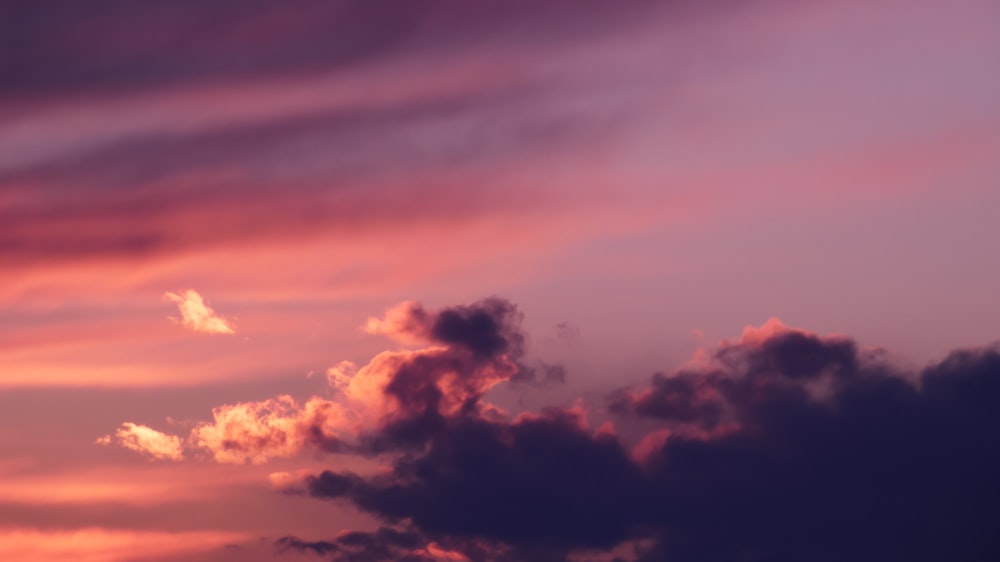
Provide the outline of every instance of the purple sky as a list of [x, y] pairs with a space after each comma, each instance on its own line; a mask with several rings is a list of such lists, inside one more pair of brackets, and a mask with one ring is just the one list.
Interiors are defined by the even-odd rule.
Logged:
[[[741, 512], [744, 498], [785, 496], [786, 488], [736, 492], [765, 463], [753, 455], [769, 435], [802, 456], [803, 487], [829, 477], [805, 446], [780, 430], [800, 422], [842, 454], [870, 455], [872, 464], [935, 459], [931, 451], [872, 454], [849, 428], [874, 421], [867, 406], [882, 403], [899, 421], [882, 436], [906, 443], [907, 429], [966, 447], [934, 450], [971, 466], [996, 466], [974, 428], [1000, 428], [986, 412], [936, 429], [923, 425], [930, 414], [997, 409], [1000, 263], [1000, 4], [985, 0], [779, 1], [425, 0], [77, 2], [0, 3], [0, 558], [12, 560], [399, 560], [631, 560], [767, 562], [986, 556], [976, 524], [993, 522], [976, 503], [952, 506], [965, 534], [950, 535], [930, 517], [904, 525], [969, 545], [963, 552], [916, 540], [894, 550], [868, 535], [839, 549], [816, 529], [797, 528], [795, 541], [772, 537], [745, 521], [785, 521], [765, 508]], [[566, 525], [516, 527], [526, 514], [504, 503], [537, 486], [568, 506], [551, 474], [579, 463], [597, 467], [578, 482], [604, 482], [619, 501], [587, 496], [568, 513], [537, 507]], [[734, 514], [722, 549], [700, 543], [700, 513], [716, 508]], [[456, 524], [449, 494], [466, 495], [495, 515]], [[906, 483], [961, 498], [970, 490], [933, 487], [954, 473], [927, 470]], [[472, 471], [448, 447], [474, 450], [508, 472]], [[749, 463], [746, 472], [721, 477], [710, 471], [722, 457]], [[830, 489], [879, 490], [863, 471]], [[553, 457], [517, 462], [536, 438]], [[571, 516], [590, 509], [614, 515], [621, 525]], [[688, 467], [685, 445], [718, 448]], [[507, 499], [481, 495], [479, 486], [512, 486]], [[976, 401], [956, 380], [979, 386], [990, 403]], [[980, 350], [963, 360], [939, 363], [955, 349]], [[414, 499], [422, 493], [444, 508], [432, 514]], [[816, 421], [818, 403], [838, 413], [830, 423]], [[401, 479], [409, 464], [422, 467], [422, 481]], [[680, 506], [660, 510], [635, 497]], [[440, 466], [460, 475], [437, 482]], [[921, 509], [885, 500], [903, 514]], [[715, 502], [709, 487], [736, 503]], [[470, 488], [447, 488], [462, 475]]]

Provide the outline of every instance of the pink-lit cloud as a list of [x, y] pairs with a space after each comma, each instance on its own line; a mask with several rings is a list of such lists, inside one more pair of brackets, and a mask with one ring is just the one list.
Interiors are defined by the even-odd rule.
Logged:
[[[823, 556], [859, 562], [1000, 559], [983, 538], [995, 527], [996, 430], [996, 353], [987, 347], [938, 359], [958, 346], [988, 344], [1000, 331], [1000, 265], [990, 259], [1000, 232], [999, 6], [995, 0], [830, 0], [810, 3], [563, 0], [429, 1], [289, 0], [281, 3], [181, 0], [170, 3], [9, 3], [0, 26], [0, 376], [0, 529], [26, 531], [23, 538], [0, 534], [0, 559], [45, 559], [45, 541], [79, 545], [63, 557], [87, 560], [86, 537], [68, 537], [83, 524], [102, 532], [247, 531], [247, 540], [224, 551], [159, 552], [160, 535], [101, 556], [118, 560], [271, 560], [280, 536], [289, 557], [473, 560], [811, 560]], [[853, 340], [895, 348], [917, 367], [870, 352]], [[3, 545], [34, 543], [37, 551], [7, 552]], [[491, 293], [508, 297], [457, 307]]]
[[[347, 360], [327, 370], [327, 378], [333, 398], [313, 397], [301, 404], [287, 394], [262, 401], [236, 403], [213, 408], [213, 421], [198, 424], [185, 442], [188, 449], [207, 451], [218, 463], [263, 463], [272, 459], [293, 456], [308, 448], [328, 453], [356, 451], [373, 445], [364, 443], [367, 435], [394, 424], [407, 423], [424, 416], [452, 416], [471, 411], [496, 411], [493, 406], [481, 401], [484, 394], [502, 382], [528, 377], [530, 373], [521, 363], [524, 336], [519, 332], [520, 314], [513, 305], [500, 299], [488, 299], [478, 303], [431, 312], [416, 303], [405, 303], [396, 309], [397, 330], [408, 330], [430, 346], [419, 349], [381, 352], [360, 368]], [[125, 447], [163, 459], [178, 460], [182, 459], [185, 440], [126, 422], [114, 436], [100, 438], [102, 445], [114, 441]]]
[[231, 334], [235, 333], [228, 321], [221, 317], [210, 307], [204, 301], [201, 295], [194, 290], [187, 290], [180, 294], [171, 292], [166, 292], [163, 299], [176, 303], [182, 316], [181, 321], [184, 326], [198, 332], [214, 334]]
[[338, 451], [345, 427], [343, 406], [335, 402], [318, 398], [311, 399], [301, 406], [289, 396], [281, 396], [264, 401], [240, 403], [218, 407], [213, 410], [213, 422], [200, 424], [192, 430], [189, 441], [192, 447], [208, 451], [218, 463], [263, 463], [274, 458], [295, 456], [309, 444], [327, 452]]
[[179, 461], [183, 459], [183, 440], [179, 437], [160, 432], [149, 427], [129, 422], [124, 422], [114, 435], [106, 435], [98, 438], [97, 443], [104, 445], [113, 443], [159, 460]]

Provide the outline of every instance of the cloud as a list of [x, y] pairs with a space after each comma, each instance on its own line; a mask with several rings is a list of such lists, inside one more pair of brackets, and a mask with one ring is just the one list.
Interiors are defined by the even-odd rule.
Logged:
[[368, 324], [371, 330], [424, 348], [382, 352], [361, 368], [345, 362], [327, 372], [333, 395], [299, 404], [288, 397], [216, 408], [214, 421], [197, 426], [188, 442], [223, 462], [259, 462], [308, 450], [371, 457], [383, 467], [371, 473], [332, 468], [312, 474], [273, 473], [269, 479], [277, 490], [348, 504], [379, 519], [386, 527], [374, 532], [346, 533], [321, 542], [284, 537], [278, 549], [321, 552], [338, 560], [564, 561], [592, 555], [647, 562], [846, 560], [988, 560], [1000, 555], [993, 531], [1000, 523], [996, 478], [1000, 464], [1000, 347], [955, 352], [940, 362], [914, 372], [889, 363], [881, 351], [864, 348], [847, 336], [824, 336], [785, 325], [775, 319], [701, 352], [680, 370], [655, 374], [647, 386], [617, 389], [607, 396], [607, 418], [594, 430], [583, 405], [510, 415], [483, 400], [486, 392], [498, 384], [520, 381], [525, 339], [514, 304], [497, 298], [433, 311], [409, 302]]
[[634, 509], [642, 504], [642, 472], [613, 436], [595, 436], [580, 427], [579, 419], [561, 412], [511, 423], [488, 421], [467, 415], [448, 420], [429, 440], [426, 452], [398, 459], [390, 473], [369, 478], [350, 473], [325, 472], [307, 479], [308, 492], [315, 497], [348, 499], [353, 504], [388, 521], [409, 521], [431, 536], [479, 539], [538, 549], [577, 547], [610, 548], [626, 538], [635, 519]]
[[189, 441], [191, 446], [208, 450], [217, 462], [242, 464], [248, 462], [258, 464], [277, 457], [288, 457], [297, 454], [307, 445], [315, 445], [319, 450], [334, 452], [339, 449], [339, 439], [334, 431], [343, 430], [344, 424], [339, 422], [343, 416], [341, 405], [323, 399], [312, 399], [301, 407], [289, 396], [280, 396], [269, 400], [226, 405], [213, 409], [213, 422], [200, 424], [192, 430]]
[[200, 294], [193, 290], [188, 290], [180, 294], [168, 292], [164, 295], [164, 299], [178, 303], [178, 307], [182, 315], [182, 324], [195, 331], [216, 334], [235, 334], [234, 330], [226, 320], [216, 314], [214, 310], [206, 304]]
[[125, 421], [113, 436], [106, 435], [96, 439], [98, 444], [106, 445], [115, 442], [124, 447], [137, 452], [148, 455], [156, 459], [178, 461], [183, 459], [183, 442], [181, 438], [160, 432], [145, 426]]
[[620, 390], [609, 397], [613, 415], [649, 419], [655, 426], [632, 452], [613, 431], [590, 431], [575, 412], [553, 409], [536, 416], [489, 420], [474, 412], [455, 412], [425, 434], [424, 449], [392, 458], [391, 470], [372, 475], [330, 470], [305, 478], [309, 495], [347, 502], [388, 522], [406, 522], [435, 540], [476, 541], [491, 546], [483, 560], [499, 560], [504, 549], [515, 549], [528, 559], [564, 560], [580, 550], [609, 550], [630, 540], [647, 540], [634, 556], [644, 561], [747, 560], [887, 560], [991, 559], [1000, 553], [991, 532], [1000, 522], [995, 506], [1000, 497], [993, 482], [1000, 461], [1000, 352], [996, 348], [958, 352], [918, 373], [902, 371], [844, 336], [819, 336], [772, 321], [720, 345], [677, 373], [655, 375], [648, 388]]
[[[208, 3], [185, 0], [144, 10], [125, 2], [102, 2], [106, 7], [86, 11], [66, 2], [53, 11], [19, 6], [0, 25], [14, 49], [0, 64], [0, 98], [18, 96], [50, 96], [62, 93], [122, 92], [203, 82], [213, 83], [259, 77], [278, 79], [292, 75], [341, 69], [384, 59], [400, 59], [415, 50], [456, 45], [472, 46], [505, 38], [502, 30], [516, 28], [519, 41], [535, 43], [591, 33], [639, 14], [662, 2], [642, 2], [628, 8], [610, 9], [602, 1], [551, 2], [542, 9], [527, 0], [472, 5], [458, 0], [432, 0], [417, 8], [406, 2], [391, 0], [373, 5], [362, 0], [350, 0], [333, 4], [311, 0], [291, 0], [279, 10], [265, 3], [216, 0]], [[140, 31], [155, 22], [163, 28], [154, 38]], [[199, 45], [195, 52], [186, 41]], [[41, 73], [39, 64], [49, 70]]]
[[[382, 352], [361, 368], [344, 361], [326, 373], [334, 397], [313, 397], [301, 403], [286, 395], [265, 400], [223, 405], [213, 409], [213, 421], [198, 424], [187, 437], [188, 448], [208, 452], [219, 463], [263, 463], [275, 458], [294, 456], [307, 449], [323, 453], [346, 452], [371, 455], [388, 450], [421, 446], [429, 433], [446, 418], [463, 411], [486, 415], [496, 408], [482, 401], [483, 394], [502, 382], [529, 380], [535, 372], [520, 363], [524, 353], [524, 337], [520, 330], [521, 315], [513, 304], [496, 297], [465, 306], [460, 306], [429, 312], [417, 303], [405, 304], [409, 317], [399, 316], [393, 330], [429, 344], [421, 349]], [[556, 379], [565, 375], [559, 366], [543, 365], [547, 379]]]
[[[483, 169], [572, 139], [585, 127], [591, 140], [621, 108], [599, 110], [589, 99], [617, 82], [602, 80], [581, 93], [577, 80], [562, 81], [535, 69], [540, 52], [527, 57], [520, 51], [529, 37], [543, 44], [548, 57], [563, 61], [565, 55], [553, 48], [563, 38], [593, 36], [568, 31], [584, 20], [602, 29], [632, 10], [609, 10], [599, 2], [553, 4], [540, 12], [530, 1], [475, 7], [453, 0], [437, 0], [417, 11], [406, 2], [375, 6], [353, 0], [334, 4], [297, 0], [277, 13], [272, 7], [224, 0], [207, 5], [187, 1], [150, 11], [124, 5], [84, 12], [68, 5], [53, 10], [20, 9], [0, 23], [0, 33], [16, 46], [0, 64], [0, 101], [22, 109], [16, 122], [0, 133], [0, 192], [6, 193], [1, 262], [9, 266], [37, 266], [41, 255], [49, 265], [113, 259], [133, 262], [222, 246], [258, 250], [260, 241], [313, 239], [325, 235], [438, 221], [474, 214], [524, 216], [520, 199], [544, 199], [525, 192], [512, 197], [513, 187], [466, 189], [467, 180], [442, 181], [442, 174]], [[452, 50], [455, 43], [481, 47], [488, 36], [498, 48]], [[502, 73], [470, 71], [472, 54], [476, 68], [503, 64]], [[516, 46], [495, 31], [518, 28]], [[161, 30], [155, 39], [137, 31], [153, 23]], [[113, 91], [115, 96], [94, 96], [94, 91]], [[435, 81], [426, 81], [428, 68], [434, 68]], [[200, 45], [192, 57], [189, 40]]]
[[369, 317], [363, 329], [370, 334], [384, 335], [407, 345], [415, 345], [424, 344], [429, 341], [429, 325], [430, 320], [427, 313], [421, 304], [414, 301], [405, 301], [386, 310], [383, 318]]
[[524, 339], [517, 329], [522, 316], [512, 303], [498, 298], [490, 298], [469, 306], [459, 306], [447, 308], [436, 313], [428, 313], [419, 302], [407, 301], [387, 310], [384, 318], [369, 317], [364, 331], [373, 334], [383, 334], [406, 344], [425, 343], [435, 343], [460, 346], [470, 351], [478, 357], [489, 357], [504, 353], [516, 358], [522, 356]]
[[448, 548], [414, 531], [382, 526], [372, 532], [354, 531], [341, 532], [334, 540], [306, 541], [293, 536], [282, 537], [275, 541], [276, 550], [280, 553], [289, 551], [310, 552], [320, 555], [332, 555], [331, 562], [370, 562], [393, 561], [418, 562], [469, 562], [469, 558], [460, 552]]
[[335, 543], [327, 541], [305, 541], [293, 536], [285, 536], [274, 541], [278, 552], [294, 551], [305, 552], [311, 552], [319, 555], [323, 555], [337, 551], [338, 547]]

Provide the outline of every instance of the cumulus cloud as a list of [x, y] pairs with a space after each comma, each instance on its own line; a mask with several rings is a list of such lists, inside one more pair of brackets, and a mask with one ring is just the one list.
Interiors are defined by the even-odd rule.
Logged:
[[182, 316], [181, 321], [184, 326], [195, 331], [216, 334], [231, 334], [235, 333], [228, 321], [217, 315], [215, 311], [206, 304], [200, 294], [193, 290], [187, 290], [180, 294], [171, 292], [166, 292], [163, 299], [177, 303]]
[[379, 519], [385, 527], [373, 532], [349, 532], [321, 540], [279, 539], [277, 550], [311, 552], [342, 560], [463, 560], [481, 562], [582, 560], [589, 556], [638, 561], [884, 561], [991, 560], [1000, 557], [994, 531], [999, 527], [1000, 419], [1000, 348], [959, 351], [917, 373], [904, 370], [845, 336], [824, 336], [771, 321], [701, 352], [681, 369], [654, 374], [647, 385], [611, 391], [604, 405], [607, 416], [594, 430], [586, 417], [601, 413], [583, 405], [510, 416], [483, 399], [490, 387], [523, 378], [524, 337], [517, 308], [505, 300], [491, 299], [432, 312], [410, 302], [369, 324], [371, 331], [427, 347], [383, 352], [361, 367], [342, 362], [327, 373], [333, 395], [299, 404], [289, 397], [217, 407], [213, 421], [196, 426], [188, 445], [210, 451], [220, 462], [261, 462], [307, 449], [375, 457], [384, 469], [367, 474], [332, 468], [318, 473], [273, 473], [269, 479], [278, 490], [349, 504]]
[[420, 303], [413, 301], [405, 301], [388, 309], [382, 318], [370, 317], [363, 328], [366, 333], [384, 335], [408, 345], [416, 345], [428, 343], [429, 337], [429, 321], [428, 314]]
[[959, 352], [917, 374], [901, 371], [845, 337], [817, 335], [772, 321], [710, 351], [679, 371], [654, 375], [648, 387], [615, 391], [608, 399], [614, 417], [647, 419], [655, 425], [634, 449], [610, 429], [591, 431], [573, 411], [554, 409], [539, 415], [488, 419], [474, 412], [458, 412], [443, 419], [425, 434], [420, 451], [392, 458], [391, 470], [371, 475], [329, 470], [304, 479], [309, 495], [349, 503], [387, 522], [408, 522], [428, 538], [487, 545], [487, 551], [460, 550], [474, 560], [504, 560], [513, 551], [523, 560], [567, 560], [581, 551], [604, 551], [638, 540], [632, 559], [646, 561], [745, 560], [749, 562], [780, 561], [993, 559], [1000, 551], [990, 530], [1000, 525], [999, 494], [993, 481], [1000, 462], [1000, 352], [996, 349]]
[[370, 317], [364, 329], [369, 333], [385, 335], [402, 342], [423, 344], [432, 342], [464, 348], [480, 358], [492, 357], [501, 354], [508, 354], [516, 358], [523, 353], [524, 337], [518, 330], [522, 316], [516, 306], [504, 299], [490, 298], [471, 305], [450, 307], [434, 313], [428, 312], [419, 302], [407, 301], [389, 309], [382, 319]]
[[308, 444], [314, 445], [323, 451], [333, 452], [338, 449], [339, 440], [335, 432], [339, 427], [338, 421], [343, 417], [341, 405], [319, 398], [310, 400], [301, 406], [289, 396], [285, 395], [269, 400], [221, 406], [213, 410], [213, 422], [200, 424], [191, 431], [190, 445], [210, 451], [217, 462], [242, 464], [247, 462], [259, 464], [276, 457], [289, 457], [299, 452]]
[[106, 435], [97, 439], [98, 444], [108, 445], [114, 442], [126, 448], [149, 456], [156, 459], [178, 461], [183, 459], [183, 440], [179, 437], [166, 434], [145, 426], [127, 422], [121, 425], [114, 435]]
[[[219, 463], [263, 463], [275, 458], [293, 456], [307, 449], [324, 453], [345, 452], [372, 455], [389, 450], [421, 446], [426, 434], [446, 418], [461, 412], [485, 414], [496, 409], [481, 400], [484, 394], [499, 383], [524, 379], [534, 372], [521, 365], [524, 339], [519, 326], [521, 317], [514, 304], [495, 298], [468, 305], [429, 312], [416, 302], [403, 304], [385, 329], [421, 338], [427, 347], [382, 352], [360, 367], [345, 361], [327, 371], [333, 397], [313, 397], [302, 403], [286, 395], [265, 400], [223, 405], [212, 410], [212, 421], [197, 424], [186, 441], [189, 448], [209, 453]], [[547, 377], [564, 375], [558, 366], [543, 365]]]

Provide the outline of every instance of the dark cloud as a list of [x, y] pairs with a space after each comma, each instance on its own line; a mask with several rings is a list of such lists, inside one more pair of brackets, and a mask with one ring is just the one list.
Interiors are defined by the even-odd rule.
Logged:
[[453, 418], [477, 419], [490, 417], [489, 409], [480, 402], [484, 393], [500, 382], [543, 384], [561, 382], [566, 375], [562, 366], [542, 364], [538, 369], [524, 365], [525, 337], [521, 329], [522, 315], [514, 304], [501, 298], [493, 297], [470, 304], [429, 311], [417, 303], [408, 303], [389, 313], [389, 318], [373, 330], [398, 338], [418, 338], [443, 347], [437, 350], [423, 350], [396, 366], [384, 388], [384, 393], [397, 406], [395, 414], [376, 432], [363, 437], [363, 450], [379, 453], [397, 449], [420, 448], [447, 428]]
[[[392, 323], [387, 321], [374, 330], [392, 337], [421, 339], [471, 353], [475, 363], [494, 361], [498, 358], [511, 362], [517, 370], [506, 380], [510, 382], [538, 386], [560, 384], [566, 381], [566, 369], [561, 365], [537, 361], [529, 364], [524, 361], [526, 339], [520, 328], [522, 315], [515, 305], [506, 300], [493, 297], [468, 306], [458, 306], [431, 313], [418, 304], [409, 303], [393, 313]], [[413, 376], [407, 369], [401, 369], [390, 390], [402, 403], [420, 395], [412, 385], [422, 385], [421, 381], [433, 379], [425, 374], [428, 370], [435, 371], [432, 359], [426, 359]]]
[[293, 536], [286, 536], [278, 539], [275, 542], [276, 549], [280, 552], [292, 551], [307, 552], [311, 552], [319, 555], [323, 555], [337, 551], [338, 547], [335, 543], [328, 541], [306, 541]]
[[840, 375], [852, 374], [858, 367], [857, 351], [853, 341], [829, 338], [822, 340], [816, 336], [794, 331], [770, 337], [760, 348], [751, 347], [748, 351], [744, 346], [733, 346], [720, 351], [720, 358], [729, 359], [736, 355], [750, 361], [751, 377], [759, 372], [764, 374], [775, 373], [791, 378], [814, 378], [831, 369], [837, 370]]
[[451, 345], [458, 345], [470, 351], [478, 358], [494, 357], [499, 354], [507, 354], [515, 358], [522, 356], [524, 338], [517, 328], [522, 316], [511, 302], [496, 298], [491, 298], [470, 306], [462, 306], [446, 309], [437, 314], [430, 328], [430, 335], [434, 340]]
[[1000, 555], [1000, 545], [991, 530], [1000, 526], [1000, 490], [990, 475], [1000, 469], [1000, 355], [994, 350], [954, 356], [923, 374], [920, 387], [880, 369], [856, 372], [827, 399], [817, 402], [799, 388], [774, 385], [756, 393], [733, 393], [742, 429], [714, 440], [671, 439], [650, 461], [653, 493], [661, 502], [656, 518], [663, 523], [662, 540], [647, 560], [938, 560], [942, 559], [987, 560]]
[[712, 397], [705, 397], [706, 387], [702, 375], [683, 373], [669, 377], [657, 372], [653, 377], [650, 388], [635, 396], [626, 391], [616, 391], [609, 396], [609, 411], [619, 414], [633, 412], [641, 416], [662, 420], [687, 423], [697, 423], [708, 428], [714, 427], [719, 421], [723, 412], [722, 404]]
[[0, 100], [33, 96], [57, 96], [72, 92], [94, 93], [265, 76], [273, 77], [322, 70], [334, 70], [384, 57], [403, 56], [416, 49], [455, 49], [500, 36], [523, 42], [553, 41], [561, 37], [596, 33], [614, 23], [634, 19], [657, 1], [629, 2], [627, 8], [593, 0], [548, 2], [543, 5], [528, 0], [469, 2], [454, 0], [434, 0], [417, 4], [403, 0], [372, 2], [365, 0], [296, 0], [277, 4], [261, 0], [186, 0], [164, 3], [138, 3], [125, 0], [101, 0], [84, 4], [67, 0], [55, 0], [44, 4], [4, 2], [0, 31]]
[[425, 340], [470, 352], [476, 360], [486, 360], [502, 356], [517, 360], [523, 356], [525, 338], [519, 329], [523, 316], [514, 304], [504, 299], [491, 297], [472, 304], [450, 307], [434, 312], [427, 311], [420, 303], [406, 302], [389, 311], [384, 320], [373, 319], [367, 328], [370, 332], [383, 334], [393, 338]]
[[420, 534], [383, 526], [372, 532], [353, 531], [340, 534], [335, 540], [306, 541], [293, 536], [282, 537], [275, 541], [276, 550], [280, 553], [289, 551], [310, 552], [320, 555], [332, 555], [331, 562], [378, 562], [385, 561], [432, 562], [433, 558], [426, 551], [429, 541]]
[[392, 475], [368, 480], [355, 475], [325, 472], [307, 481], [309, 494], [319, 497], [345, 497], [364, 510], [393, 521], [408, 520], [432, 536], [485, 537], [520, 546], [545, 547], [574, 546], [610, 547], [627, 537], [634, 517], [628, 513], [641, 501], [641, 473], [613, 437], [594, 437], [577, 426], [578, 419], [562, 412], [530, 419], [511, 424], [491, 422], [466, 416], [450, 420], [431, 439], [426, 452], [397, 460]]
[[[657, 430], [632, 454], [613, 432], [589, 430], [578, 413], [556, 410], [511, 420], [468, 409], [407, 421], [423, 428], [422, 446], [392, 455], [392, 471], [371, 476], [327, 470], [306, 480], [311, 496], [348, 502], [390, 524], [411, 526], [414, 532], [462, 552], [474, 560], [500, 560], [514, 552], [524, 560], [565, 560], [573, 552], [608, 550], [638, 539], [635, 559], [672, 562], [883, 561], [1000, 560], [1000, 485], [1000, 350], [961, 351], [919, 373], [905, 373], [860, 350], [852, 340], [783, 329], [723, 345], [700, 366], [655, 376], [647, 389], [619, 391], [611, 400], [615, 415], [637, 415], [657, 422]], [[482, 349], [500, 349], [490, 339], [465, 335], [449, 338]], [[473, 318], [472, 310], [458, 308], [457, 318]]]

